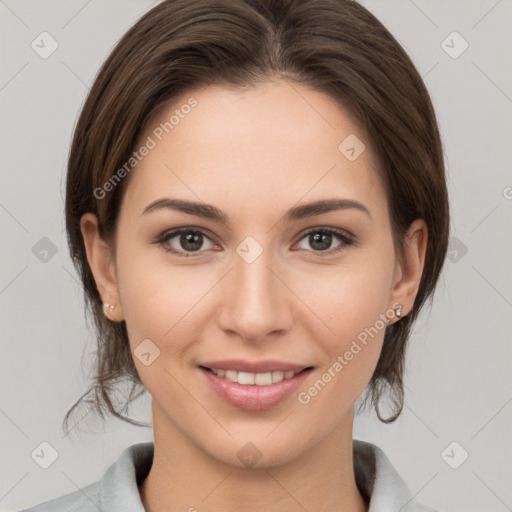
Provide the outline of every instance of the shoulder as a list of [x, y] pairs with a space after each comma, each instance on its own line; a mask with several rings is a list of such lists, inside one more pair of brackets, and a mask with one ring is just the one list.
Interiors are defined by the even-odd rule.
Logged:
[[105, 472], [101, 479], [73, 492], [33, 506], [20, 512], [96, 512], [100, 511], [119, 512], [144, 512], [139, 493], [138, 486], [148, 474], [153, 461], [154, 446], [152, 442], [145, 442], [132, 445], [125, 449], [118, 458]]
[[393, 467], [389, 459], [381, 448], [371, 443], [353, 439], [353, 459], [355, 479], [359, 489], [369, 499], [369, 512], [378, 512], [390, 510], [399, 510], [403, 512], [439, 512], [434, 509], [417, 502], [405, 482]]
[[36, 505], [19, 512], [73, 512], [77, 511], [84, 512], [96, 512], [100, 509], [98, 491], [100, 482], [98, 481], [76, 491]]

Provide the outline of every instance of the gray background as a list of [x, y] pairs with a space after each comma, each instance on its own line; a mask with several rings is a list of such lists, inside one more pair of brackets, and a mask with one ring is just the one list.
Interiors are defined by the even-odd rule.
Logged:
[[[452, 237], [448, 259], [432, 309], [422, 316], [414, 331], [408, 355], [405, 409], [400, 419], [390, 426], [379, 423], [373, 412], [356, 418], [354, 436], [380, 445], [419, 500], [443, 511], [512, 511], [511, 460], [512, 393], [510, 375], [512, 365], [511, 332], [512, 316], [511, 229], [512, 192], [511, 155], [512, 69], [510, 65], [512, 2], [508, 0], [448, 1], [374, 0], [362, 2], [387, 26], [409, 52], [433, 96], [445, 147], [452, 212]], [[61, 430], [62, 415], [87, 387], [95, 339], [85, 323], [81, 289], [67, 253], [63, 220], [63, 192], [66, 160], [74, 123], [97, 70], [117, 40], [154, 2], [140, 0], [0, 1], [1, 74], [0, 79], [1, 145], [0, 223], [1, 227], [0, 306], [1, 323], [0, 398], [0, 511], [13, 511], [65, 494], [99, 479], [127, 445], [152, 439], [151, 430], [133, 427], [116, 420], [103, 426], [87, 417], [66, 437]], [[58, 457], [48, 469], [42, 469], [30, 455], [45, 440], [58, 452]], [[44, 60], [30, 45], [45, 30], [59, 43], [56, 51]], [[151, 420], [147, 393], [132, 411], [141, 418]], [[470, 47], [459, 56], [466, 40]], [[465, 451], [470, 455], [461, 465]]]

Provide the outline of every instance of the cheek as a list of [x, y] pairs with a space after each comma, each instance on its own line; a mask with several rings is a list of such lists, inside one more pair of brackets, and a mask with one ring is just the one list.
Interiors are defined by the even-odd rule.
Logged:
[[392, 254], [387, 256], [383, 250], [376, 264], [376, 258], [359, 258], [345, 264], [330, 267], [317, 273], [314, 279], [296, 280], [299, 287], [301, 281], [306, 284], [302, 286], [300, 294], [307, 299], [307, 303], [322, 321], [326, 333], [331, 341], [344, 340], [355, 337], [366, 328], [372, 326], [387, 309], [392, 285], [394, 259]]
[[306, 326], [317, 345], [322, 348], [325, 355], [322, 372], [327, 372], [325, 380], [334, 384], [329, 386], [334, 394], [350, 401], [355, 400], [364, 389], [372, 375], [380, 355], [386, 327], [394, 315], [388, 307], [392, 283], [394, 263], [394, 254], [391, 247], [371, 256], [355, 259], [349, 263], [329, 268], [328, 272], [318, 273], [315, 280], [302, 288], [300, 295], [307, 297], [307, 304], [316, 315], [309, 314], [310, 322]]
[[194, 333], [203, 320], [204, 299], [215, 284], [212, 280], [211, 271], [206, 266], [202, 268], [168, 263], [164, 254], [155, 257], [155, 249], [131, 247], [119, 239], [119, 249], [125, 248], [123, 252], [119, 251], [119, 256], [117, 261], [121, 300], [132, 350], [144, 339], [150, 339], [162, 350], [176, 353], [184, 350], [195, 341]]
[[[137, 371], [145, 387], [158, 403], [165, 404], [172, 396], [174, 408], [178, 402], [185, 408], [188, 398], [179, 383], [186, 382], [190, 376], [191, 362], [194, 358], [197, 342], [201, 337], [201, 330], [208, 321], [207, 302], [208, 292], [212, 287], [211, 276], [202, 278], [192, 267], [153, 266], [149, 268], [143, 264], [143, 258], [137, 259], [136, 254], [132, 253], [120, 266], [119, 280], [123, 285], [121, 294], [129, 341]], [[198, 412], [190, 410], [188, 414], [192, 417]], [[151, 354], [144, 359], [143, 354]]]

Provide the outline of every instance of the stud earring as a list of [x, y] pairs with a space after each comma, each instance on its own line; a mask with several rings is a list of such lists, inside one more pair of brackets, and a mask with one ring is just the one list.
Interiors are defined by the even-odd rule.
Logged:
[[115, 306], [116, 305], [106, 304], [108, 303], [103, 303], [103, 309], [105, 312], [108, 311], [110, 312], [114, 310]]
[[394, 306], [394, 309], [396, 317], [400, 318], [402, 313], [403, 305], [399, 303], [398, 304]]

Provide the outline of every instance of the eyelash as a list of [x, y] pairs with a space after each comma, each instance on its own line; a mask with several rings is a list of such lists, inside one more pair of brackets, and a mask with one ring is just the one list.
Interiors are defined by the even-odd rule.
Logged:
[[[352, 245], [356, 245], [355, 240], [344, 231], [336, 228], [318, 227], [320, 228], [312, 228], [305, 232], [296, 242], [299, 242], [308, 236], [314, 233], [318, 233], [334, 235], [339, 238], [342, 243], [333, 249], [329, 249], [324, 251], [306, 251], [311, 253], [316, 257], [322, 257], [332, 255], [339, 252]], [[169, 240], [184, 233], [200, 234], [215, 242], [209, 234], [203, 230], [198, 228], [187, 227], [169, 231], [167, 231], [158, 236], [154, 242], [164, 249], [165, 251], [181, 257], [193, 257], [205, 251], [200, 251], [189, 253], [175, 250], [166, 245]]]

